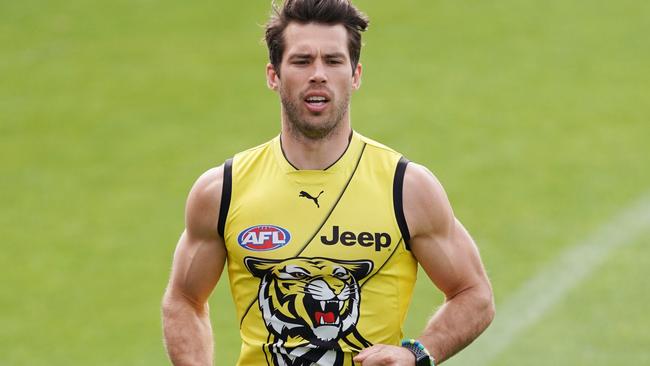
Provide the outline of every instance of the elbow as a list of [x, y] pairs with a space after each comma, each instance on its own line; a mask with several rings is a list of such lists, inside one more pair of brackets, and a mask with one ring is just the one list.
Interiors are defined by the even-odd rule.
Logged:
[[167, 289], [164, 294], [161, 303], [161, 311], [164, 318], [167, 315], [173, 310], [175, 306], [174, 305], [175, 301], [173, 296], [171, 294], [171, 290]]
[[190, 297], [178, 289], [168, 287], [163, 296], [161, 308], [163, 318], [165, 318], [173, 316], [179, 312], [184, 312], [191, 311], [200, 316], [202, 316], [208, 313], [208, 303], [202, 303]]
[[496, 314], [496, 307], [493, 298], [492, 299], [489, 303], [488, 310], [487, 308], [486, 315], [486, 327], [490, 325], [494, 319]]
[[479, 301], [480, 311], [482, 315], [485, 329], [490, 325], [494, 318], [496, 314], [496, 309], [493, 292], [490, 286], [488, 284], [481, 292]]
[[174, 314], [176, 309], [178, 308], [177, 301], [174, 296], [172, 296], [171, 292], [168, 288], [162, 298], [161, 307], [161, 313], [163, 321], [169, 318]]
[[468, 306], [467, 309], [474, 320], [474, 322], [481, 332], [491, 324], [495, 316], [496, 311], [493, 293], [489, 282], [484, 284], [476, 285], [466, 292], [466, 296]]
[[471, 287], [451, 298], [447, 298], [446, 302], [454, 301], [458, 298], [459, 303], [462, 303], [467, 314], [471, 321], [476, 327], [479, 333], [486, 329], [492, 322], [495, 316], [496, 311], [493, 293], [489, 282]]

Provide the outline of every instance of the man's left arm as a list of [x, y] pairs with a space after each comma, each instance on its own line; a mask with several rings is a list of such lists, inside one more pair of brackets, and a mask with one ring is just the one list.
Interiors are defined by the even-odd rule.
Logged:
[[[410, 162], [406, 170], [403, 187], [404, 212], [410, 234], [410, 247], [414, 256], [432, 281], [445, 294], [445, 301], [428, 323], [421, 335], [417, 338], [435, 358], [437, 364], [449, 358], [469, 344], [484, 331], [491, 322], [495, 312], [492, 291], [477, 248], [470, 236], [462, 225], [455, 217], [443, 188], [436, 178], [426, 168]], [[381, 365], [404, 366], [413, 366], [415, 357], [410, 351], [402, 347], [386, 345], [376, 345], [362, 351], [354, 360], [364, 366]]]

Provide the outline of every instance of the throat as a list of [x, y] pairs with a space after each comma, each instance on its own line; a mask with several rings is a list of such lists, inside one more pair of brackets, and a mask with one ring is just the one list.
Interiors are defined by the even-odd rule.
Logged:
[[296, 136], [292, 133], [285, 133], [284, 127], [280, 139], [280, 146], [283, 154], [288, 163], [297, 170], [326, 170], [340, 160], [346, 153], [351, 143], [353, 131], [348, 127], [347, 131], [335, 132], [323, 139], [315, 140], [302, 136]]

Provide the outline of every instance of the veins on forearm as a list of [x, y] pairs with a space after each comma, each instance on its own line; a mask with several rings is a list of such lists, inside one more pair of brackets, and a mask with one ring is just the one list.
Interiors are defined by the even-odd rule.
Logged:
[[467, 346], [485, 330], [491, 321], [494, 313], [491, 296], [484, 296], [480, 288], [469, 287], [448, 298], [445, 302], [436, 312], [429, 322], [420, 339], [428, 345], [437, 362], [442, 362], [455, 354]]

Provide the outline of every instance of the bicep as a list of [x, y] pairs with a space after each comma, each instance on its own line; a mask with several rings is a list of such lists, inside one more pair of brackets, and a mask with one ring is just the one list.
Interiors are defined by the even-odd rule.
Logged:
[[196, 182], [189, 195], [186, 207], [186, 228], [182, 234], [175, 250], [171, 276], [168, 290], [172, 296], [180, 295], [198, 306], [204, 305], [220, 278], [226, 258], [226, 251], [224, 241], [217, 232], [217, 226], [221, 197], [221, 192], [223, 176], [223, 166], [210, 170], [201, 176]]
[[443, 291], [448, 298], [471, 287], [477, 286], [484, 282], [485, 275], [477, 248], [469, 234], [462, 225], [455, 217], [445, 192], [438, 180], [425, 168], [416, 164], [409, 164], [406, 172], [403, 192], [405, 216], [411, 233], [410, 247], [415, 257], [435, 285]]
[[452, 226], [448, 233], [433, 233], [416, 236], [411, 240], [411, 248], [415, 257], [434, 284], [449, 298], [469, 288], [481, 285], [484, 281], [485, 275], [477, 247], [468, 233], [460, 222], [454, 218]]
[[210, 238], [195, 237], [186, 230], [182, 234], [174, 254], [169, 290], [176, 295], [180, 295], [198, 306], [205, 303], [219, 280], [224, 266], [226, 255], [223, 240], [217, 236]]

